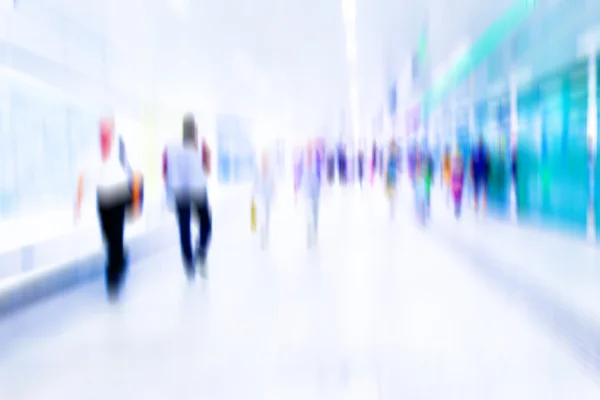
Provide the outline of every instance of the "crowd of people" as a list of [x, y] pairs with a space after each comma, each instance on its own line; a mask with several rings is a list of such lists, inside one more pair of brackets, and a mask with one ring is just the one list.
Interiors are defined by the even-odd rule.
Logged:
[[[441, 157], [436, 158], [428, 146], [413, 144], [404, 149], [393, 138], [386, 147], [374, 143], [368, 155], [363, 147], [352, 153], [342, 144], [328, 151], [322, 141], [311, 141], [297, 151], [293, 160], [294, 189], [296, 197], [302, 196], [306, 199], [308, 222], [308, 246], [316, 244], [319, 225], [319, 213], [322, 186], [335, 184], [348, 185], [355, 182], [361, 187], [368, 185], [373, 186], [376, 181], [383, 182], [389, 206], [390, 219], [395, 218], [401, 176], [406, 172], [405, 180], [412, 185], [416, 215], [421, 223], [425, 224], [430, 216], [432, 185], [438, 175], [457, 218], [461, 215], [465, 194], [465, 186], [468, 178], [472, 190], [475, 209], [486, 206], [490, 166], [489, 154], [481, 136], [467, 156], [458, 149], [445, 148]], [[122, 289], [127, 267], [127, 254], [124, 244], [124, 228], [128, 218], [137, 218], [143, 210], [143, 176], [132, 169], [128, 161], [123, 141], [115, 132], [114, 121], [106, 118], [100, 122], [100, 156], [82, 171], [79, 181], [75, 211], [78, 219], [84, 195], [84, 186], [92, 186], [96, 191], [99, 224], [106, 248], [106, 283], [109, 299], [118, 299]], [[184, 270], [188, 279], [193, 280], [197, 272], [206, 277], [205, 267], [212, 231], [212, 220], [207, 187], [207, 179], [211, 171], [211, 153], [206, 141], [198, 137], [198, 131], [194, 116], [190, 114], [183, 117], [182, 136], [165, 147], [162, 160], [165, 191], [175, 213], [178, 226], [181, 252]], [[269, 152], [263, 152], [257, 164], [252, 194], [252, 222], [254, 231], [259, 229], [262, 247], [268, 244], [271, 211], [277, 185], [276, 172], [272, 165]], [[194, 249], [191, 230], [193, 216], [198, 220], [198, 244]]]
[[[352, 184], [373, 186], [377, 182], [383, 182], [391, 219], [395, 218], [398, 201], [401, 177], [405, 177], [412, 187], [412, 191], [404, 191], [414, 195], [415, 213], [419, 222], [425, 224], [430, 216], [432, 188], [437, 176], [457, 219], [461, 216], [466, 195], [472, 193], [476, 213], [481, 208], [485, 209], [490, 169], [490, 157], [482, 137], [470, 149], [470, 154], [462, 154], [459, 148], [452, 149], [448, 145], [438, 158], [428, 146], [413, 143], [403, 150], [395, 139], [391, 139], [386, 147], [374, 142], [369, 152], [365, 151], [364, 146], [354, 152], [350, 151], [342, 144], [327, 149], [323, 141], [310, 141], [303, 146], [296, 149], [293, 159], [294, 190], [297, 197], [302, 196], [307, 200], [309, 229], [308, 244], [313, 245], [317, 238], [321, 187], [337, 184], [344, 186]], [[273, 173], [269, 171], [269, 157], [266, 152], [262, 157], [262, 163], [256, 176], [253, 195], [253, 225], [256, 224], [256, 213], [258, 208], [261, 242], [264, 247], [268, 241], [268, 236], [271, 210], [276, 183]]]

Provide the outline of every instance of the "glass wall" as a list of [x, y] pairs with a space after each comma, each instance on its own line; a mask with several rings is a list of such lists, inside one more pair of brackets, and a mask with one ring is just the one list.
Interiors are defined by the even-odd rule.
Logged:
[[80, 25], [47, 10], [43, 11], [26, 1], [14, 11], [0, 10], [0, 19], [3, 25], [0, 34], [2, 54], [0, 58], [0, 219], [5, 227], [9, 221], [41, 217], [67, 210], [72, 211], [78, 167], [97, 147], [97, 122], [104, 94], [106, 62], [105, 56], [106, 41]]
[[233, 115], [217, 115], [217, 122], [216, 131], [217, 139], [218, 177], [220, 183], [234, 183], [247, 182], [253, 179], [255, 168], [255, 151], [249, 129], [248, 128], [249, 124], [241, 117]]
[[[469, 158], [469, 148], [478, 133], [483, 133], [490, 155], [490, 178], [488, 190], [488, 211], [494, 215], [507, 216], [510, 210], [511, 170], [513, 161], [510, 135], [517, 133], [516, 152], [516, 208], [518, 219], [569, 232], [584, 235], [588, 227], [590, 200], [593, 189], [595, 194], [596, 226], [600, 233], [600, 185], [590, 186], [593, 177], [600, 183], [599, 165], [590, 163], [590, 149], [588, 145], [588, 65], [585, 57], [580, 57], [580, 39], [586, 31], [596, 25], [600, 2], [586, 1], [573, 2], [559, 1], [540, 3], [529, 17], [515, 29], [505, 41], [490, 51], [490, 56], [471, 72], [471, 96], [478, 101], [474, 102], [475, 125], [466, 124], [459, 112], [456, 116], [456, 139], [463, 153]], [[517, 111], [518, 132], [512, 132], [508, 83], [517, 71]], [[528, 83], [522, 82], [526, 74]]]
[[511, 40], [502, 46], [508, 47], [511, 57], [511, 66], [526, 66], [532, 69], [533, 76], [542, 76], [555, 71], [575, 60], [577, 55], [577, 42], [580, 34], [599, 23], [597, 17], [600, 10], [600, 2], [592, 0], [584, 0], [574, 1], [558, 0], [560, 1], [537, 2], [536, 9], [528, 19], [516, 29]]
[[510, 162], [509, 157], [510, 151], [509, 147], [510, 143], [509, 137], [510, 133], [510, 116], [509, 95], [507, 91], [501, 95], [487, 102], [487, 123], [484, 124], [484, 133], [486, 145], [489, 150], [490, 162], [490, 175], [488, 185], [488, 211], [503, 217], [508, 217], [510, 210], [510, 181], [509, 176]]
[[1, 82], [3, 86], [3, 94], [0, 136], [0, 218], [4, 219], [40, 213], [72, 205], [78, 166], [93, 153], [98, 143], [96, 134], [99, 112], [91, 107], [79, 105], [66, 99], [61, 93], [23, 80], [5, 78]]
[[587, 63], [583, 60], [563, 70], [545, 77], [519, 90], [518, 107], [520, 125], [518, 147], [518, 174], [517, 195], [519, 216], [526, 219], [539, 219], [545, 224], [580, 233], [586, 233], [590, 175], [588, 159], [587, 138]]
[[[600, 141], [596, 140], [595, 164], [594, 189], [594, 201], [595, 205], [594, 208], [594, 212], [596, 219], [596, 238], [600, 243], [600, 162], [598, 162], [598, 154], [600, 154]], [[600, 121], [600, 55], [596, 59], [596, 87], [597, 85], [596, 93], [596, 110], [598, 117], [597, 121]]]
[[[105, 39], [85, 27], [51, 11], [39, 9], [34, 3], [23, 2], [16, 11], [7, 12], [0, 9], [0, 51], [0, 166], [0, 219], [5, 227], [9, 220], [17, 221], [24, 217], [34, 218], [65, 211], [71, 215], [78, 170], [93, 154], [97, 154], [97, 123], [101, 113], [120, 112], [137, 118], [135, 108], [141, 99], [125, 95], [108, 73], [108, 63], [122, 60], [117, 53], [107, 59], [108, 50], [113, 47]], [[118, 132], [126, 136], [128, 132]]]
[[541, 207], [540, 176], [541, 118], [539, 112], [539, 91], [536, 84], [520, 89], [518, 97], [518, 115], [519, 135], [516, 154], [517, 162], [516, 191], [517, 211], [520, 220], [534, 220], [539, 219], [539, 211]]

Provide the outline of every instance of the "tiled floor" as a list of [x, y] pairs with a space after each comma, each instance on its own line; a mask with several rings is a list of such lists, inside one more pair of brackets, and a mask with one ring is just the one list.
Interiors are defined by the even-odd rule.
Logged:
[[[493, 288], [468, 267], [475, 259], [440, 244], [439, 238], [426, 228], [417, 227], [406, 203], [393, 223], [387, 217], [385, 204], [378, 191], [324, 194], [320, 240], [316, 249], [306, 249], [305, 218], [302, 202], [295, 206], [291, 197], [281, 196], [273, 216], [272, 239], [268, 251], [261, 251], [248, 231], [248, 216], [240, 211], [239, 224], [216, 229], [208, 280], [189, 285], [184, 281], [177, 248], [133, 267], [125, 300], [119, 307], [109, 307], [104, 301], [101, 283], [81, 289], [26, 312], [0, 326], [0, 381], [0, 399], [330, 399], [453, 399], [466, 400], [599, 399], [599, 381], [518, 303]], [[28, 326], [8, 336], [9, 324]]]

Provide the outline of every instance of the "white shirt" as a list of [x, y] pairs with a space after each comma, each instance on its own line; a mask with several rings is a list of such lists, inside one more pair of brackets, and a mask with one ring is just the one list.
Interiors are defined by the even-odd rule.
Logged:
[[86, 187], [100, 191], [113, 188], [117, 186], [121, 187], [124, 184], [128, 184], [128, 176], [120, 161], [119, 157], [118, 146], [113, 146], [110, 156], [107, 160], [102, 160], [98, 154], [83, 170]]
[[202, 151], [191, 146], [185, 146], [182, 144], [174, 144], [167, 147], [167, 172], [166, 183], [170, 192], [177, 194], [194, 194], [203, 193], [206, 189], [206, 185], [207, 181], [204, 169]]
[[82, 170], [82, 175], [84, 182], [85, 197], [88, 197], [94, 201], [111, 201], [121, 197], [128, 186], [129, 181], [127, 173], [120, 163], [118, 149], [114, 146], [108, 160], [102, 160], [97, 152]]

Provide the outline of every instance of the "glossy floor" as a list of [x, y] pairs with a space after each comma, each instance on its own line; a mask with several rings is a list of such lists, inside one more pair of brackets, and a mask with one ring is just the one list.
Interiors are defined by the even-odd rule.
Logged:
[[[429, 228], [415, 225], [407, 192], [394, 222], [390, 220], [380, 190], [350, 191], [324, 194], [319, 244], [307, 250], [304, 206], [289, 197], [281, 196], [272, 217], [271, 245], [263, 252], [256, 238], [249, 235], [247, 206], [236, 211], [236, 223], [216, 221], [214, 245], [211, 254], [208, 279], [189, 285], [184, 279], [177, 248], [132, 266], [125, 298], [117, 308], [106, 305], [101, 281], [25, 311], [0, 326], [0, 398], [5, 399], [356, 399], [450, 399], [465, 400], [600, 399], [600, 372], [582, 361], [549, 326], [538, 321], [532, 310], [478, 272], [473, 263], [486, 263], [448, 241], [439, 231], [458, 231], [449, 218], [437, 217]], [[490, 265], [500, 258], [497, 252], [489, 255]]]

